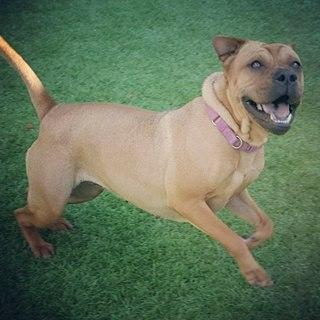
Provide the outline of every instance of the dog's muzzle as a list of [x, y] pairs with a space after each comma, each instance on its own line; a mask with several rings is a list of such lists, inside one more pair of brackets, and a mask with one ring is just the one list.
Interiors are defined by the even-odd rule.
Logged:
[[269, 103], [258, 103], [248, 97], [244, 97], [242, 100], [244, 106], [249, 113], [253, 116], [254, 120], [267, 130], [275, 134], [279, 135], [283, 134], [289, 130], [294, 118], [295, 112], [300, 102], [289, 103], [289, 97], [286, 95], [284, 95]]

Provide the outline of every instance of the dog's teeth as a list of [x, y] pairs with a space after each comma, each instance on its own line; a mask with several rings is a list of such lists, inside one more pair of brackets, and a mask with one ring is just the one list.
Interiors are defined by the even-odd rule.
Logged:
[[290, 122], [292, 118], [292, 115], [291, 112], [285, 120], [280, 120], [276, 118], [273, 114], [270, 114], [270, 117], [272, 121], [278, 124], [286, 124], [290, 123]]
[[259, 104], [258, 103], [257, 108], [259, 111], [263, 111], [263, 109], [261, 105]]
[[276, 117], [271, 113], [270, 116], [271, 120], [275, 122], [277, 122], [278, 121]]

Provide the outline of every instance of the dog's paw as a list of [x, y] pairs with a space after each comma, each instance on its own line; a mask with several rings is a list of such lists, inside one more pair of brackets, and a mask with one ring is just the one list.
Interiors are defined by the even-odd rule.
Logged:
[[59, 218], [56, 222], [52, 223], [48, 228], [51, 230], [56, 231], [65, 230], [69, 230], [73, 229], [73, 227], [71, 223], [67, 220], [63, 218]]
[[36, 243], [31, 246], [31, 249], [35, 257], [40, 257], [47, 258], [51, 257], [54, 253], [54, 249], [52, 245], [49, 243], [43, 240], [40, 241]]
[[269, 276], [262, 267], [256, 267], [256, 268], [243, 271], [242, 272], [248, 283], [254, 286], [263, 287], [268, 287], [273, 285], [273, 282]]

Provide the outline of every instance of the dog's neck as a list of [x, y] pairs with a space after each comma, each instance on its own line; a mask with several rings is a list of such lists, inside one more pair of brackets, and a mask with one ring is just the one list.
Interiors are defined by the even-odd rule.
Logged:
[[234, 101], [234, 100], [228, 89], [227, 81], [222, 73], [214, 73], [207, 78], [203, 84], [202, 95], [207, 104], [216, 110], [220, 115], [237, 134], [245, 141], [255, 146], [260, 146], [267, 142], [268, 134], [266, 130], [264, 129], [251, 119], [243, 107], [234, 109], [231, 105], [238, 106], [242, 101]]

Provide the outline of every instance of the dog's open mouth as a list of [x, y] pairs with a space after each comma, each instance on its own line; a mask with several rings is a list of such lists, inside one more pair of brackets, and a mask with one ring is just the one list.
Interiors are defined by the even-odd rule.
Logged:
[[259, 124], [266, 129], [276, 134], [282, 134], [289, 130], [289, 129], [294, 117], [294, 113], [297, 106], [297, 104], [292, 104], [288, 103], [289, 97], [285, 95], [269, 103], [260, 104], [248, 98], [243, 98], [243, 102], [245, 107]]

